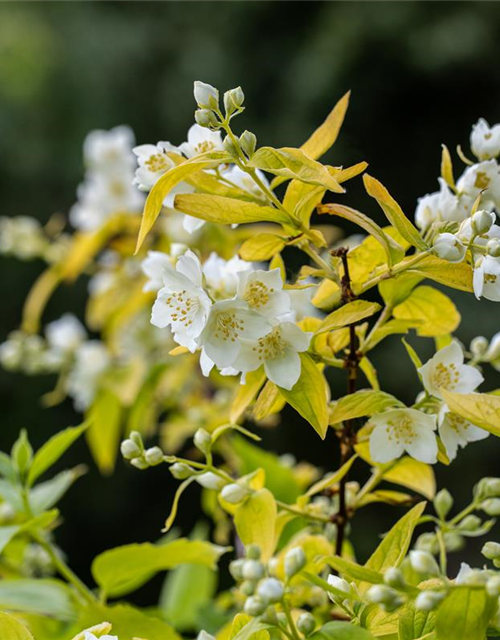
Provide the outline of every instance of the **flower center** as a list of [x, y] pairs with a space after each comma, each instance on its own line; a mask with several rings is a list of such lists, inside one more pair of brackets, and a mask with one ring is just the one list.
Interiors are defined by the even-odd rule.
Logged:
[[459, 415], [452, 413], [447, 413], [446, 418], [449, 427], [453, 429], [456, 433], [460, 434], [461, 430], [467, 426], [467, 421]]
[[477, 172], [475, 182], [475, 187], [481, 189], [487, 189], [490, 183], [490, 179], [485, 172]]
[[207, 140], [199, 143], [194, 147], [196, 154], [199, 154], [208, 152], [214, 149], [216, 145], [212, 142]]
[[170, 293], [169, 297], [165, 299], [165, 304], [172, 309], [171, 318], [173, 322], [179, 322], [187, 328], [193, 323], [192, 317], [194, 313], [198, 308], [198, 303], [197, 299], [187, 294], [186, 290], [182, 290], [182, 291]]
[[402, 443], [406, 445], [411, 444], [414, 440], [416, 436], [416, 433], [412, 419], [407, 416], [402, 416], [395, 422], [391, 420], [387, 424], [388, 441], [394, 440], [397, 444]]
[[485, 284], [494, 284], [497, 280], [497, 276], [493, 274], [489, 273], [484, 273], [483, 279]]
[[162, 171], [163, 172], [167, 171], [171, 167], [170, 161], [167, 155], [158, 153], [150, 156], [145, 163], [149, 170], [154, 173]]
[[283, 339], [280, 328], [276, 327], [268, 334], [262, 338], [259, 339], [257, 345], [252, 349], [257, 352], [258, 356], [261, 361], [270, 359], [274, 359], [283, 356], [285, 351], [286, 343]]
[[453, 389], [459, 381], [460, 375], [456, 366], [453, 362], [447, 366], [442, 363], [438, 363], [434, 369], [432, 376], [433, 385], [438, 388]]
[[222, 312], [217, 315], [215, 322], [215, 337], [234, 342], [239, 336], [244, 329], [244, 320], [238, 318], [234, 312]]
[[244, 295], [244, 298], [250, 307], [258, 308], [266, 304], [269, 300], [270, 294], [274, 293], [274, 288], [269, 289], [262, 281], [254, 280], [247, 285]]

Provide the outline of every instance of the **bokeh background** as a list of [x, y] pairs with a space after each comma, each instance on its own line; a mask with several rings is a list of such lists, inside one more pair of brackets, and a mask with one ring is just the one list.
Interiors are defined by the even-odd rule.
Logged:
[[[247, 108], [237, 125], [255, 131], [261, 145], [299, 146], [346, 90], [352, 89], [352, 101], [343, 131], [328, 159], [335, 165], [367, 160], [372, 174], [385, 183], [406, 211], [413, 214], [417, 197], [437, 188], [441, 143], [468, 148], [469, 127], [482, 115], [492, 123], [500, 121], [500, 3], [488, 2], [133, 2], [4, 3], [0, 3], [0, 216], [33, 215], [45, 222], [53, 212], [67, 212], [75, 199], [75, 191], [82, 175], [81, 144], [88, 130], [129, 123], [140, 143], [164, 140], [181, 143], [193, 117], [192, 82], [198, 78], [224, 90], [241, 84], [245, 91]], [[73, 567], [87, 579], [91, 557], [116, 544], [157, 539], [171, 500], [173, 484], [166, 469], [139, 473], [119, 462], [115, 475], [104, 479], [95, 471], [83, 443], [73, 449], [66, 462], [87, 461], [90, 473], [78, 482], [61, 504], [66, 521], [57, 536]], [[0, 448], [9, 449], [20, 428], [26, 426], [35, 445], [63, 427], [80, 422], [70, 403], [42, 411], [38, 398], [53, 386], [50, 377], [27, 378], [1, 371], [0, 376], [1, 415]], [[500, 444], [492, 439], [470, 446], [452, 467], [436, 469], [441, 485], [452, 487], [458, 504], [465, 503], [473, 483], [481, 476], [499, 474]], [[282, 426], [266, 435], [266, 445], [278, 453], [290, 452], [330, 469], [337, 463], [335, 438], [322, 443], [293, 412], [287, 412]], [[18, 325], [24, 298], [43, 264], [0, 259], [0, 340]], [[376, 359], [386, 389], [411, 403], [418, 390], [416, 375], [397, 338]], [[452, 294], [464, 314], [459, 336], [466, 344], [477, 334], [491, 335], [500, 330], [499, 305], [475, 301], [472, 296]], [[394, 516], [381, 506], [364, 509], [356, 540], [363, 556], [374, 546], [376, 533], [383, 530]], [[87, 287], [83, 278], [73, 287], [60, 290], [47, 309], [47, 322], [69, 308], [81, 316]], [[374, 204], [364, 195], [358, 179], [349, 188], [348, 203], [381, 220]], [[197, 517], [198, 502], [183, 503], [181, 527], [187, 533]], [[152, 604], [159, 586], [158, 580], [137, 594], [139, 604]], [[343, 391], [344, 381], [338, 372], [331, 378], [334, 397]], [[433, 346], [412, 336], [411, 341], [426, 358]], [[485, 389], [500, 388], [500, 375], [489, 371]], [[477, 545], [471, 544], [465, 556], [478, 563]]]

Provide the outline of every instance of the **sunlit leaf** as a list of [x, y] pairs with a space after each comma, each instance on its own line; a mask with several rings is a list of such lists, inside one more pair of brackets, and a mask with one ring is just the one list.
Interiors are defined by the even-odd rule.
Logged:
[[277, 508], [275, 500], [272, 494], [268, 489], [264, 488], [251, 494], [245, 501], [237, 507], [234, 519], [235, 526], [239, 537], [244, 545], [256, 544], [260, 547], [263, 561], [268, 561], [274, 550], [276, 542], [275, 537], [275, 527], [277, 515]]
[[445, 402], [450, 410], [465, 419], [497, 436], [500, 436], [500, 396], [491, 394], [474, 393], [466, 394], [461, 394], [449, 391], [445, 389], [441, 389]]
[[429, 286], [424, 285], [416, 288], [404, 302], [396, 306], [393, 311], [394, 318], [411, 321], [415, 320], [420, 322], [416, 329], [417, 335], [428, 337], [438, 336], [453, 333], [460, 323], [461, 317], [456, 307], [449, 297], [440, 291]]
[[378, 303], [361, 300], [355, 300], [344, 305], [327, 316], [315, 333], [320, 334], [327, 331], [331, 331], [337, 329], [359, 322], [375, 314], [381, 307]]
[[262, 233], [263, 234], [258, 234], [246, 240], [239, 249], [239, 254], [243, 260], [254, 261], [269, 260], [283, 249], [286, 244], [286, 239], [274, 234]]

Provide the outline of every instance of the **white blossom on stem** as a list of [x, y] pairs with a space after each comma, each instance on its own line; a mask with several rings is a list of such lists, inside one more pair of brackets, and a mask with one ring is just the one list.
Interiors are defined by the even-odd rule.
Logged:
[[483, 376], [475, 367], [464, 364], [464, 354], [458, 342], [454, 340], [451, 344], [441, 349], [418, 370], [421, 375], [424, 386], [428, 393], [438, 398], [442, 398], [441, 389], [459, 393], [468, 393], [473, 391], [480, 385], [483, 380]]

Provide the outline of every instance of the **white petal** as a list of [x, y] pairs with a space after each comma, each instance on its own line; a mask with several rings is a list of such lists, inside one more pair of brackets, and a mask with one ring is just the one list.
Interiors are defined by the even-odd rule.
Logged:
[[404, 451], [404, 446], [393, 438], [389, 439], [387, 428], [383, 425], [377, 425], [370, 436], [370, 456], [374, 462], [385, 463], [396, 459], [400, 457]]
[[278, 358], [271, 359], [264, 361], [264, 366], [267, 377], [278, 386], [288, 390], [291, 390], [298, 380], [301, 372], [301, 363], [300, 358], [294, 349], [286, 348], [283, 356]]
[[305, 332], [293, 323], [283, 322], [280, 326], [283, 338], [287, 342], [292, 345], [295, 351], [300, 352], [307, 351], [313, 334], [310, 332]]
[[456, 457], [460, 440], [459, 436], [456, 430], [451, 427], [447, 421], [444, 421], [439, 427], [439, 433], [446, 450], [446, 452], [450, 460], [454, 460]]
[[183, 226], [184, 230], [191, 234], [195, 233], [197, 231], [205, 224], [205, 220], [204, 220], [185, 214], [183, 220]]
[[484, 378], [478, 369], [469, 365], [462, 365], [459, 370], [460, 374], [459, 382], [456, 384], [453, 390], [458, 393], [466, 393], [473, 392], [484, 380]]
[[240, 350], [240, 343], [237, 341], [226, 340], [221, 338], [217, 338], [213, 335], [210, 335], [210, 339], [202, 343], [207, 354], [219, 368], [223, 368], [232, 366], [236, 359]]
[[182, 274], [188, 278], [196, 287], [201, 287], [202, 283], [202, 271], [200, 262], [197, 256], [191, 250], [187, 250], [184, 255], [180, 256], [177, 261], [176, 266], [177, 272]]
[[436, 437], [432, 430], [431, 430], [426, 427], [422, 427], [419, 425], [415, 425], [416, 436], [412, 443], [406, 445], [407, 452], [415, 459], [428, 464], [433, 464], [437, 462], [438, 447]]
[[200, 356], [200, 365], [202, 372], [205, 377], [208, 377], [212, 369], [216, 364], [209, 358], [204, 349], [202, 349]]

